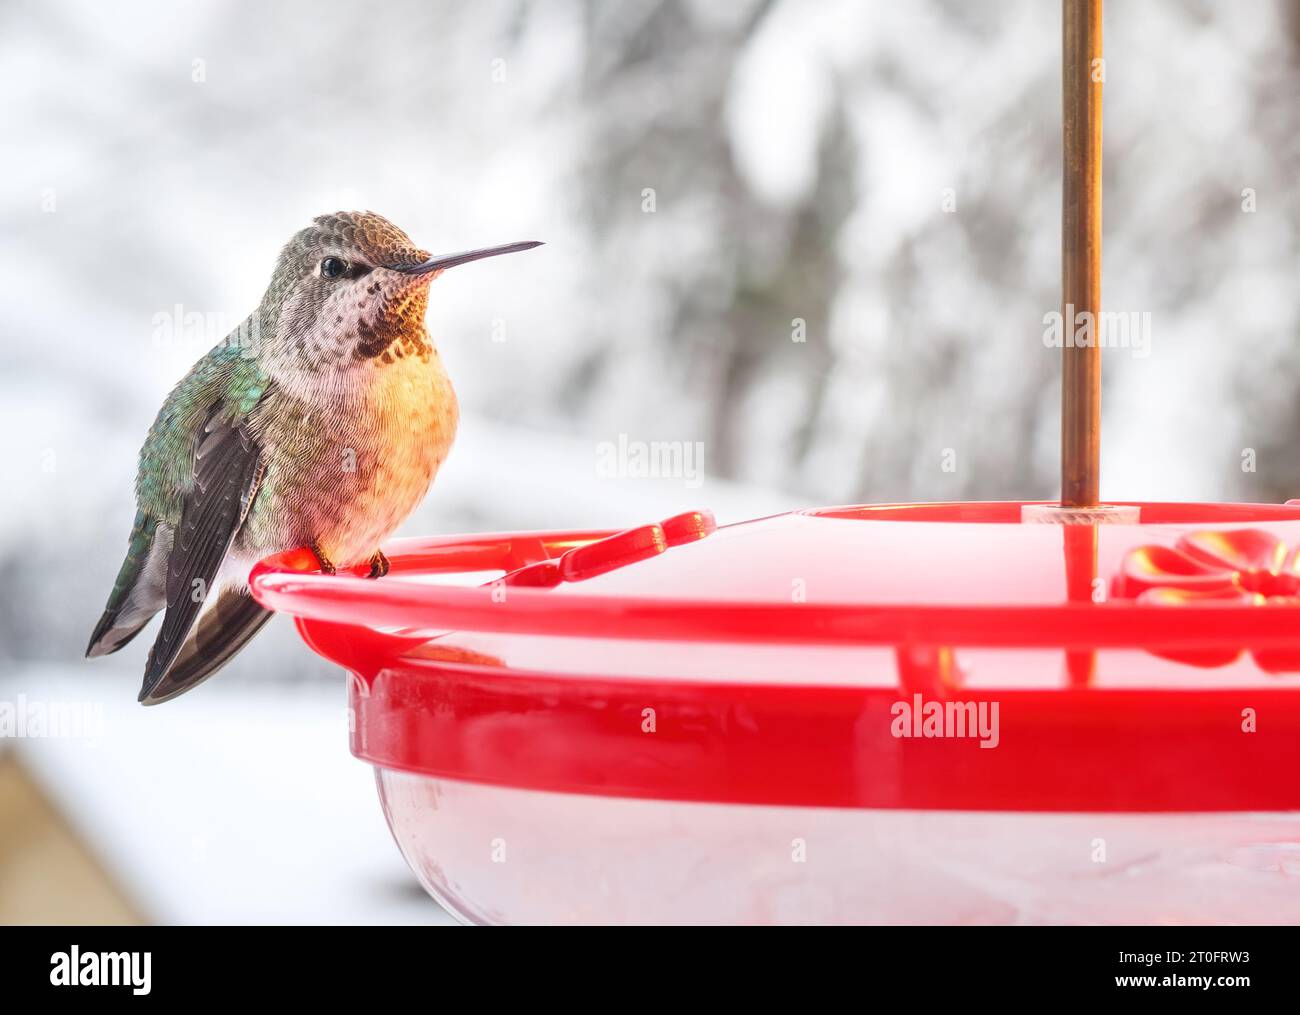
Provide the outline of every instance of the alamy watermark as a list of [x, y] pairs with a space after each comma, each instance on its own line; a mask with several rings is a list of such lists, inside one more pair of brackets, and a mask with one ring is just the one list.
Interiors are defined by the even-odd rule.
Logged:
[[916, 693], [910, 702], [905, 700], [895, 702], [891, 707], [891, 734], [896, 738], [960, 738], [979, 739], [979, 748], [996, 748], [1000, 740], [999, 719], [999, 703], [995, 701], [924, 701], [922, 694]]
[[703, 442], [675, 441], [648, 441], [631, 440], [626, 433], [619, 433], [617, 441], [599, 442], [596, 447], [596, 472], [600, 478], [669, 478], [682, 479], [687, 488], [698, 488], [703, 483]]
[[0, 700], [0, 741], [7, 739], [71, 739], [84, 740], [91, 746], [97, 745], [102, 738], [104, 730], [104, 707], [102, 702], [74, 701], [45, 701], [29, 699], [25, 694], [19, 694], [14, 701]]
[[50, 985], [79, 987], [94, 986], [130, 988], [134, 996], [148, 995], [151, 990], [151, 952], [115, 952], [83, 951], [75, 943], [67, 951], [53, 952], [50, 959], [51, 968], [49, 979]]
[[166, 310], [159, 311], [151, 317], [151, 339], [155, 348], [191, 348], [197, 353], [221, 344], [237, 347], [248, 357], [256, 356], [261, 346], [260, 328], [256, 314], [239, 320], [221, 311], [200, 311], [186, 308], [178, 303]]
[[1086, 310], [1076, 311], [1074, 304], [1066, 304], [1064, 312], [1052, 310], [1043, 315], [1043, 342], [1046, 348], [1080, 348], [1127, 349], [1136, 360], [1148, 357], [1151, 351], [1151, 311], [1102, 311], [1098, 315]]

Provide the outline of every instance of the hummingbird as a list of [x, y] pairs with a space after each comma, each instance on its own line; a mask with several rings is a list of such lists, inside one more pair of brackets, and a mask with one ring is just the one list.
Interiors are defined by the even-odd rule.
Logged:
[[124, 561], [89, 643], [87, 658], [109, 654], [129, 643], [159, 610], [165, 615], [147, 661], [138, 701], [154, 705], [178, 696], [213, 674], [247, 643], [271, 616], [249, 593], [248, 573], [255, 562], [273, 553], [310, 546], [324, 574], [369, 564], [369, 578], [385, 576], [390, 566], [380, 546], [423, 498], [454, 441], [459, 407], [447, 372], [424, 324], [430, 283], [450, 267], [542, 245], [534, 240], [433, 257], [387, 219], [371, 212], [339, 212], [318, 217], [284, 246], [257, 310], [194, 365], [166, 398], [141, 449], [135, 487], [137, 508]]

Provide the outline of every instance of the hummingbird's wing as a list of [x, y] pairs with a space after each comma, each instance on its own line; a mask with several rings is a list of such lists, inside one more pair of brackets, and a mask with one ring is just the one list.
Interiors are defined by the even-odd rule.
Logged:
[[[212, 664], [187, 652], [186, 666], [174, 666], [212, 589], [218, 570], [252, 502], [261, 474], [261, 453], [246, 416], [232, 418], [222, 402], [211, 408], [198, 434], [193, 463], [193, 485], [185, 495], [166, 564], [166, 613], [148, 660], [139, 701], [152, 704], [178, 695], [209, 675], [259, 628], [268, 615], [248, 596], [244, 604], [213, 603], [213, 621], [205, 626], [203, 642], [220, 657]], [[220, 621], [237, 621], [229, 631]]]
[[192, 636], [185, 641], [173, 662], [147, 695], [142, 691], [141, 701], [148, 705], [157, 704], [170, 699], [190, 689], [217, 671], [253, 637], [273, 614], [259, 605], [246, 590], [222, 589], [212, 607], [201, 613]]

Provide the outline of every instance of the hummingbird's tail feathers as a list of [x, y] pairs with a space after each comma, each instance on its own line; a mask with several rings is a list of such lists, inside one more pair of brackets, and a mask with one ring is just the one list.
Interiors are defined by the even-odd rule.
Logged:
[[93, 632], [85, 654], [85, 658], [95, 658], [116, 652], [127, 644], [141, 631], [148, 621], [148, 617], [133, 625], [117, 624], [115, 615], [105, 611]]
[[260, 451], [245, 419], [226, 419], [220, 402], [211, 409], [197, 439], [193, 464], [193, 486], [184, 497], [180, 523], [174, 534], [166, 568], [166, 612], [146, 666], [140, 700], [159, 701], [181, 692], [192, 683], [159, 697], [156, 692], [186, 643], [213, 588], [217, 573], [258, 489]]
[[137, 514], [127, 553], [103, 613], [92, 634], [86, 652], [87, 659], [114, 653], [132, 640], [154, 615], [166, 605], [165, 581], [167, 557], [171, 546], [171, 529], [165, 525], [157, 525], [153, 519], [141, 512]]
[[203, 612], [192, 636], [188, 638], [170, 666], [150, 685], [147, 678], [138, 700], [146, 705], [159, 704], [188, 691], [220, 669], [257, 633], [273, 614], [259, 605], [246, 590], [224, 589], [211, 608]]

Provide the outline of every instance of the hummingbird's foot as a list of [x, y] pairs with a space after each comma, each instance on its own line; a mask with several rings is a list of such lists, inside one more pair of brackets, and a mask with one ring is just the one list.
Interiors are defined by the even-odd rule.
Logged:
[[390, 563], [385, 554], [378, 549], [369, 561], [371, 569], [368, 578], [375, 579], [386, 576], [389, 572], [390, 568]]
[[317, 541], [313, 541], [310, 548], [317, 559], [322, 573], [330, 575], [336, 574], [336, 569], [334, 565], [321, 549]]

